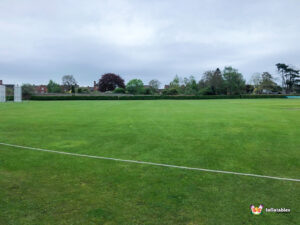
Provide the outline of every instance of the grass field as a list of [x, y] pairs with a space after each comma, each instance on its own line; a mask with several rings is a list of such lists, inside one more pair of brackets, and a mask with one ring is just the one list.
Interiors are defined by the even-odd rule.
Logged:
[[[265, 100], [188, 100], [126, 101], [78, 101], [6, 103], [0, 105], [0, 142], [68, 152], [202, 168], [240, 172], [300, 179], [300, 100], [274, 99]], [[15, 148], [0, 145], [0, 225], [19, 224], [37, 225], [50, 224], [172, 224], [206, 225], [281, 224], [300, 224], [300, 183], [296, 182], [169, 168], [71, 156]], [[268, 208], [290, 208], [292, 213], [286, 214], [266, 213], [256, 216], [250, 214], [250, 204], [262, 204]]]

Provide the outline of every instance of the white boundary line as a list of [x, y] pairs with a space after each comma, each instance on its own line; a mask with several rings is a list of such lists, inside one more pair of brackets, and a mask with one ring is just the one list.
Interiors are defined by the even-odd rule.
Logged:
[[89, 155], [83, 154], [73, 153], [58, 151], [43, 149], [39, 148], [29, 147], [11, 144], [3, 143], [0, 142], [0, 145], [18, 148], [27, 149], [38, 151], [48, 152], [53, 153], [83, 157], [99, 159], [110, 160], [123, 162], [140, 164], [144, 164], [156, 166], [167, 167], [182, 169], [191, 170], [201, 171], [217, 173], [228, 174], [232, 174], [236, 175], [247, 176], [263, 178], [280, 180], [289, 181], [300, 182], [300, 179], [277, 177], [262, 175], [235, 172], [227, 171], [216, 170], [199, 168], [188, 167], [184, 166], [180, 166], [165, 164], [141, 161], [131, 160], [120, 159], [107, 157]]

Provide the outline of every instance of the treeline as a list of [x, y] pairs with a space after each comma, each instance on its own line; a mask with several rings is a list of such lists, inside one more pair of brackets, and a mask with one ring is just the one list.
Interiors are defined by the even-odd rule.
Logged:
[[[161, 83], [157, 80], [151, 80], [146, 86], [141, 79], [132, 79], [125, 84], [124, 80], [121, 76], [111, 73], [103, 74], [97, 83], [96, 81], [93, 87], [80, 87], [72, 75], [65, 75], [62, 79], [62, 85], [50, 80], [46, 86], [47, 88], [47, 93], [84, 93], [99, 92], [119, 94], [146, 95], [229, 95], [231, 96], [247, 94], [253, 94], [257, 95], [262, 94], [285, 94], [300, 93], [300, 81], [299, 70], [295, 69], [291, 66], [279, 62], [276, 66], [280, 80], [268, 72], [257, 73], [252, 76], [249, 83], [246, 83], [246, 81], [242, 74], [236, 69], [230, 66], [223, 69], [224, 70], [217, 69], [204, 72], [202, 78], [198, 81], [192, 76], [182, 78], [176, 75], [170, 83], [161, 88]], [[35, 87], [29, 84], [25, 84], [23, 87], [23, 96], [28, 98], [36, 93]]]
[[157, 80], [151, 80], [148, 85], [144, 85], [141, 79], [135, 79], [131, 80], [125, 85], [124, 81], [120, 76], [113, 74], [104, 74], [98, 82], [100, 92], [127, 93], [137, 95], [153, 95], [157, 94], [168, 95], [230, 95], [253, 94], [281, 94], [300, 93], [300, 88], [299, 71], [285, 64], [276, 64], [278, 72], [281, 76], [282, 82], [282, 87], [276, 82], [276, 78], [268, 72], [257, 73], [252, 76], [249, 84], [247, 84], [242, 74], [236, 69], [232, 67], [226, 67], [221, 71], [218, 67], [216, 70], [206, 71], [203, 75], [200, 81], [197, 81], [194, 76], [182, 78], [176, 75], [174, 79], [163, 89], [159, 89], [161, 83]]

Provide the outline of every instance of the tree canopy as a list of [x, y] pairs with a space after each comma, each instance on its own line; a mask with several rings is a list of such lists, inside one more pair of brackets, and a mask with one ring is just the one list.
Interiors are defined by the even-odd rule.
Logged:
[[118, 75], [112, 73], [108, 73], [103, 75], [99, 81], [99, 91], [104, 92], [108, 91], [112, 91], [116, 89], [117, 87], [120, 88], [125, 88], [124, 80]]
[[287, 65], [283, 63], [277, 63], [276, 66], [278, 71], [281, 76], [282, 82], [282, 86], [286, 92], [287, 93], [289, 93], [299, 88], [300, 84], [300, 79], [299, 70], [297, 70], [288, 65]]
[[241, 73], [238, 72], [238, 70], [231, 67], [225, 67], [223, 72], [223, 76], [225, 81], [225, 86], [229, 95], [233, 95], [242, 94], [244, 91], [245, 93], [245, 81]]
[[65, 88], [66, 91], [68, 91], [72, 90], [72, 86], [76, 86], [77, 84], [77, 83], [74, 77], [72, 76], [74, 75], [64, 75], [62, 78], [62, 83]]
[[48, 92], [51, 93], [59, 93], [61, 92], [61, 88], [59, 84], [54, 82], [53, 80], [50, 80], [47, 86]]
[[129, 81], [126, 86], [126, 91], [127, 89], [128, 93], [133, 94], [142, 94], [144, 89], [144, 85], [142, 81], [143, 80], [137, 79], [133, 79]]
[[154, 92], [158, 92], [158, 90], [161, 84], [159, 81], [154, 79], [155, 80], [151, 80], [149, 83], [150, 89]]

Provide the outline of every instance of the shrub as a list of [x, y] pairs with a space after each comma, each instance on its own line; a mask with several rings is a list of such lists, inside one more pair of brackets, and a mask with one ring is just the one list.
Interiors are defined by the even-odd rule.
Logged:
[[150, 88], [145, 88], [143, 91], [145, 95], [152, 95], [154, 91]]
[[120, 93], [124, 94], [125, 93], [125, 89], [123, 88], [117, 88], [112, 92], [115, 93]]
[[14, 100], [14, 96], [10, 95], [7, 95], [6, 97], [6, 101], [13, 101]]
[[206, 88], [202, 88], [199, 92], [200, 95], [213, 95], [214, 94], [211, 88], [209, 87], [204, 87]]
[[178, 95], [179, 93], [177, 89], [175, 88], [171, 88], [163, 90], [163, 95]]
[[87, 88], [83, 87], [79, 87], [77, 90], [78, 93], [86, 93], [84, 94], [90, 93], [90, 90]]

